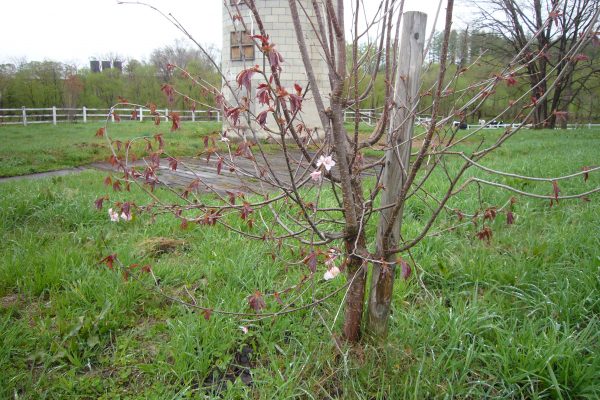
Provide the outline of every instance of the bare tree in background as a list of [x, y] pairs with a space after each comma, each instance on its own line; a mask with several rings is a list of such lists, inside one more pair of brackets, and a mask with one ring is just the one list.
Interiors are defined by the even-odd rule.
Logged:
[[[216, 95], [229, 124], [226, 134], [206, 139], [203, 157], [214, 164], [218, 174], [244, 182], [251, 178], [266, 190], [253, 196], [217, 190], [191, 167], [164, 152], [162, 135], [154, 138], [159, 145], [141, 170], [128, 163], [138, 141], [148, 148], [151, 138], [137, 138], [119, 149], [106, 130], [98, 131], [111, 143], [113, 164], [123, 171], [123, 176], [112, 177], [113, 186], [137, 185], [153, 199], [147, 207], [128, 202], [116, 204], [120, 212], [110, 218], [130, 219], [132, 212], [171, 213], [185, 226], [194, 223], [207, 227], [219, 224], [245, 237], [272, 242], [276, 248], [288, 249], [297, 259], [294, 265], [305, 265], [310, 274], [289, 288], [266, 293], [257, 291], [247, 297], [248, 305], [257, 313], [244, 313], [213, 309], [210, 305], [186, 304], [202, 310], [207, 317], [214, 313], [261, 319], [312, 307], [344, 292], [345, 312], [343, 336], [351, 342], [361, 338], [365, 299], [368, 292], [367, 330], [377, 337], [386, 335], [396, 274], [407, 278], [411, 273], [410, 250], [428, 236], [442, 213], [459, 220], [466, 217], [482, 220], [478, 238], [489, 241], [492, 231], [484, 222], [503, 212], [512, 222], [511, 199], [502, 206], [462, 213], [450, 207], [452, 198], [471, 184], [490, 185], [523, 195], [556, 201], [590, 195], [600, 190], [594, 187], [584, 193], [561, 195], [558, 182], [600, 170], [592, 167], [563, 177], [527, 177], [491, 169], [481, 163], [484, 157], [517, 133], [524, 125], [517, 123], [485, 145], [480, 142], [469, 151], [457, 150], [477, 131], [459, 135], [453, 120], [474, 112], [493, 94], [495, 86], [512, 80], [515, 73], [532, 68], [539, 58], [526, 56], [533, 44], [540, 40], [536, 34], [525, 41], [511, 62], [495, 76], [476, 85], [477, 93], [449, 115], [440, 115], [439, 103], [449, 93], [446, 66], [453, 11], [453, 0], [446, 2], [445, 26], [438, 79], [433, 87], [421, 88], [419, 77], [426, 45], [424, 13], [403, 13], [403, 1], [382, 0], [376, 13], [361, 24], [364, 1], [289, 0], [290, 13], [308, 80], [308, 86], [283, 87], [281, 83], [286, 71], [285, 56], [277, 51], [277, 39], [266, 30], [254, 0], [223, 3], [241, 24], [248, 24], [239, 9], [241, 2], [250, 9], [257, 33], [252, 38], [258, 51], [264, 55], [265, 68], [258, 65], [241, 70], [233, 83], [247, 92], [235, 102], [227, 102], [219, 89], [200, 79], [195, 83]], [[167, 192], [178, 194], [178, 202], [164, 200], [153, 188], [160, 182], [161, 157], [167, 157], [170, 169], [184, 169], [196, 179], [180, 192], [170, 187]], [[373, 95], [374, 82], [381, 73], [386, 81], [383, 106], [377, 123], [367, 135], [360, 131], [361, 102]], [[528, 193], [494, 181], [473, 177], [464, 179], [464, 173], [472, 167], [493, 175], [547, 182], [548, 194]], [[326, 93], [318, 86], [303, 30], [314, 29], [328, 69], [329, 87]], [[312, 297], [300, 306], [297, 290], [308, 282], [319, 283], [320, 269], [325, 282], [345, 270], [346, 283], [333, 291], [321, 282], [321, 297]], [[593, 27], [600, 11], [596, 9], [585, 30], [580, 30], [572, 45], [563, 52], [563, 61], [569, 63], [593, 37]], [[426, 213], [417, 233], [402, 231], [403, 216], [408, 202], [421, 202]], [[325, 134], [323, 138], [303, 124], [302, 104], [309, 97], [314, 99]], [[420, 97], [426, 95], [434, 98], [423, 132], [417, 135], [412, 132]], [[564, 67], [541, 95], [535, 85], [522, 96], [535, 92], [539, 102], [544, 101], [568, 73]], [[257, 137], [260, 130], [268, 133], [283, 160], [279, 165]], [[437, 173], [446, 177], [444, 187], [434, 194], [427, 190], [426, 182]], [[374, 51], [362, 51], [378, 60], [359, 57], [359, 41], [365, 39]], [[540, 35], [554, 24], [553, 15], [540, 22]], [[262, 76], [255, 97], [250, 89], [255, 75]], [[169, 96], [185, 95], [170, 85], [163, 90]], [[224, 75], [223, 91], [238, 91]], [[345, 8], [351, 2], [353, 19], [346, 24]], [[344, 111], [354, 111], [352, 125], [345, 124]], [[301, 23], [309, 7], [314, 14], [308, 25]], [[384, 150], [379, 157], [365, 156], [368, 149]], [[197, 196], [201, 188], [213, 193], [215, 199]], [[539, 109], [526, 106], [521, 111], [531, 117]], [[173, 131], [179, 127], [180, 117], [172, 113]], [[187, 35], [186, 30], [169, 14], [168, 19]], [[360, 68], [366, 62], [383, 68]], [[367, 284], [368, 269], [372, 267], [372, 282]], [[113, 265], [117, 257], [113, 255], [104, 259]], [[366, 228], [377, 225], [375, 234]], [[97, 200], [100, 206], [107, 196]], [[290, 261], [277, 257], [282, 264]], [[276, 123], [267, 124], [267, 117]]]
[[[566, 128], [568, 107], [576, 97], [579, 91], [584, 90], [589, 77], [600, 70], [592, 62], [596, 47], [600, 45], [600, 26], [595, 15], [600, 7], [600, 0], [486, 0], [473, 3], [479, 8], [478, 29], [493, 32], [504, 38], [509, 47], [494, 50], [504, 55], [522, 53], [522, 58], [516, 61], [526, 66], [524, 77], [528, 80], [532, 91], [532, 105], [536, 108], [532, 118], [534, 126], [540, 128], [546, 127], [553, 128], [559, 123]], [[576, 54], [570, 54], [585, 34], [590, 36], [589, 46], [580, 48]], [[575, 73], [578, 68], [585, 71], [579, 74]], [[551, 90], [550, 96], [544, 95]]]

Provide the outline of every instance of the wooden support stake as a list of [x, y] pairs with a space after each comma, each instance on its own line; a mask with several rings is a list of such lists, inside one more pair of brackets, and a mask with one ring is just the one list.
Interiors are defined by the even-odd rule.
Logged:
[[[387, 149], [385, 155], [385, 167], [382, 183], [385, 188], [380, 201], [382, 206], [396, 203], [408, 175], [415, 113], [419, 97], [420, 75], [422, 67], [427, 17], [424, 13], [411, 11], [403, 14], [401, 43], [398, 53], [398, 70], [396, 76], [394, 99], [395, 107], [392, 112], [389, 130], [387, 137]], [[391, 219], [392, 207], [382, 211], [377, 231], [376, 244], [376, 253], [386, 264], [374, 263], [372, 276], [368, 310], [368, 329], [374, 336], [386, 336], [393, 290], [396, 256], [384, 257], [386, 250], [396, 247], [400, 239], [402, 209], [393, 227], [390, 237], [385, 238], [384, 234]]]

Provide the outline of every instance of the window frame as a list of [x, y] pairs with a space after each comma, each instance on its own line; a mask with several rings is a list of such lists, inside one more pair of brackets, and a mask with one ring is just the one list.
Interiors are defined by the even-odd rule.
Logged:
[[[247, 31], [230, 31], [230, 61], [252, 61], [256, 59], [256, 53], [255, 46], [254, 42]], [[234, 52], [238, 54], [234, 56]]]

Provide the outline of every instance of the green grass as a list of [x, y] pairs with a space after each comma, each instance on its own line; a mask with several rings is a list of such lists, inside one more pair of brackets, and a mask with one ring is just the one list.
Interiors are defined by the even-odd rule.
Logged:
[[[85, 124], [61, 124], [57, 125], [43, 124], [28, 126], [0, 126], [0, 139], [2, 143], [0, 150], [0, 177], [22, 175], [39, 172], [43, 172], [84, 165], [96, 161], [103, 161], [107, 159], [108, 146], [105, 139], [95, 137], [96, 130], [105, 124], [97, 122]], [[203, 147], [202, 137], [215, 131], [220, 131], [222, 124], [213, 122], [199, 123], [183, 123], [182, 128], [174, 133], [170, 132], [170, 124], [163, 123], [157, 127], [151, 121], [141, 122], [124, 122], [108, 125], [109, 133], [111, 138], [125, 141], [136, 137], [163, 133], [168, 142], [167, 151], [174, 155], [193, 155], [199, 152]]]
[[[188, 300], [188, 290], [205, 306], [248, 312], [246, 297], [256, 289], [266, 292], [287, 286], [307, 271], [295, 265], [286, 269], [267, 255], [272, 249], [264, 242], [249, 242], [223, 229], [196, 226], [182, 231], [177, 221], [165, 216], [152, 221], [143, 215], [129, 223], [111, 223], [105, 210], [95, 211], [92, 201], [106, 192], [100, 173], [88, 171], [76, 175], [35, 181], [0, 183], [0, 398], [196, 398], [417, 399], [438, 398], [597, 399], [600, 392], [600, 196], [592, 195], [589, 201], [562, 201], [550, 209], [548, 202], [520, 197], [515, 206], [516, 224], [508, 227], [502, 213], [490, 225], [495, 235], [489, 245], [475, 238], [476, 229], [471, 223], [442, 236], [428, 238], [412, 251], [424, 288], [414, 279], [397, 282], [389, 337], [383, 345], [368, 341], [338, 353], [330, 333], [342, 297], [338, 295], [317, 308], [254, 323], [215, 314], [206, 322], [202, 314], [169, 301], [97, 263], [104, 256], [115, 251], [125, 263], [150, 263], [165, 293]], [[579, 171], [583, 165], [599, 165], [600, 132], [583, 130], [563, 132], [523, 132], [483, 163], [515, 173], [553, 175]], [[236, 356], [245, 345], [251, 347], [253, 386], [247, 387], [239, 380], [210, 386], [210, 382], [235, 365]], [[482, 187], [483, 206], [478, 203], [478, 190], [473, 186], [450, 205], [468, 213], [478, 208], [503, 204], [512, 194]], [[415, 200], [408, 203], [404, 232], [412, 235], [422, 227], [429, 211]], [[146, 252], [148, 240], [159, 236], [185, 241], [171, 253], [158, 255]], [[569, 183], [559, 183], [564, 195], [600, 186], [600, 175], [594, 172], [587, 183], [580, 177]], [[508, 179], [490, 178], [544, 194], [552, 193], [549, 183], [523, 184]], [[316, 297], [343, 283], [341, 278], [314, 286]], [[143, 193], [111, 194], [111, 200], [129, 199], [143, 204]], [[429, 192], [440, 192], [445, 178], [437, 174], [428, 184]], [[435, 230], [456, 224], [455, 216], [442, 216]], [[239, 326], [247, 325], [251, 331], [245, 336]], [[151, 276], [142, 275], [142, 282], [153, 283]], [[268, 309], [277, 310], [276, 302], [268, 301]], [[85, 134], [93, 141], [89, 128], [83, 125]]]

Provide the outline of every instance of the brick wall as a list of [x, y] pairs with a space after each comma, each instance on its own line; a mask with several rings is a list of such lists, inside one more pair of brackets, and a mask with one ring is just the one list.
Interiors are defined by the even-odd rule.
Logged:
[[[306, 89], [308, 80], [297, 42], [290, 15], [288, 0], [256, 0], [256, 4], [268, 35], [285, 60], [281, 77], [283, 86], [291, 93], [295, 82]], [[263, 60], [263, 54], [255, 48], [255, 61], [232, 61], [230, 55], [230, 32], [243, 30], [242, 24], [238, 22], [234, 25], [230, 15], [235, 13], [235, 7], [223, 7], [223, 39], [222, 70], [227, 79], [230, 86], [237, 92], [238, 96], [247, 96], [245, 89], [238, 89], [235, 80], [236, 75], [242, 70], [257, 64], [261, 67], [269, 68], [267, 60]], [[318, 81], [323, 100], [327, 105], [330, 91], [327, 74], [327, 68], [311, 25], [301, 10], [299, 10], [302, 20], [302, 25], [306, 42], [309, 47], [310, 58]], [[323, 131], [310, 90], [303, 103], [302, 118], [306, 126], [310, 128], [318, 128], [321, 134]], [[254, 34], [259, 34], [256, 22], [253, 23], [249, 9], [244, 5], [239, 5], [241, 15], [249, 28], [254, 27]], [[235, 97], [224, 81], [224, 95], [228, 102], [235, 105]], [[252, 98], [255, 96], [254, 92], [262, 77], [255, 75], [252, 87], [253, 91]], [[310, 0], [303, 0], [305, 9], [309, 12], [313, 11]], [[251, 111], [257, 113], [263, 110], [256, 104]], [[224, 121], [224, 129], [229, 128]]]

